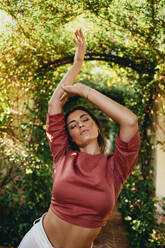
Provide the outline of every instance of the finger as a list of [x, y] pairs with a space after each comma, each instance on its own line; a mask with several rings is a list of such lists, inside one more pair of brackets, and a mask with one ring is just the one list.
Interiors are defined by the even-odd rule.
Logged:
[[81, 29], [80, 27], [79, 32], [80, 36], [83, 37], [83, 34]]
[[79, 30], [79, 32], [77, 36], [76, 35], [77, 40], [77, 44], [81, 45], [85, 44], [85, 39], [83, 35], [82, 31]]
[[63, 106], [65, 104], [68, 98], [68, 96], [59, 101], [62, 103]]
[[61, 85], [61, 87], [65, 92], [65, 88], [68, 86], [64, 85]]
[[80, 29], [80, 32], [82, 40], [85, 40], [85, 38], [83, 34], [82, 29]]
[[81, 39], [81, 34], [80, 29], [77, 29], [75, 33], [77, 39]]
[[68, 98], [67, 96], [63, 101], [62, 104], [64, 105], [66, 102]]
[[73, 40], [74, 42], [77, 47], [77, 42], [74, 38]]
[[67, 94], [73, 86], [67, 85], [63, 85], [61, 86], [64, 91], [64, 94]]
[[78, 41], [81, 40], [81, 36], [80, 36], [79, 32], [78, 32], [76, 37]]
[[79, 36], [81, 36], [82, 35], [81, 28], [79, 30]]
[[69, 96], [68, 95], [65, 91], [61, 97], [60, 96], [60, 101], [62, 101]]
[[70, 85], [63, 85], [61, 86], [65, 92], [66, 93], [70, 91], [74, 86]]
[[76, 29], [75, 34], [76, 38], [78, 34], [78, 29]]
[[80, 28], [79, 33], [79, 34], [82, 39], [83, 33], [82, 35], [82, 30]]
[[78, 32], [75, 32], [76, 40], [75, 38], [76, 44], [77, 45], [80, 40], [80, 36], [79, 36]]

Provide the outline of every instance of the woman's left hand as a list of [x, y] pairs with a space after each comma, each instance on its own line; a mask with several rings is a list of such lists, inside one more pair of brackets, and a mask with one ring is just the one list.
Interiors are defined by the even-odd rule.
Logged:
[[62, 102], [66, 100], [64, 99], [67, 99], [68, 96], [80, 95], [81, 96], [85, 98], [86, 98], [88, 91], [89, 87], [81, 83], [77, 83], [73, 85], [65, 85], [61, 86], [64, 91], [64, 92], [60, 98], [60, 102], [61, 100]]

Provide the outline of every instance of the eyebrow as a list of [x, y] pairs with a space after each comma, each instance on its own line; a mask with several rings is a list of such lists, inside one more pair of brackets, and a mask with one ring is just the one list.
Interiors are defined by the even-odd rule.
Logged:
[[[75, 120], [71, 120], [73, 121], [70, 121], [67, 125], [71, 124], [72, 123], [77, 121]], [[85, 116], [87, 116], [87, 114], [82, 114], [80, 117], [80, 119]]]

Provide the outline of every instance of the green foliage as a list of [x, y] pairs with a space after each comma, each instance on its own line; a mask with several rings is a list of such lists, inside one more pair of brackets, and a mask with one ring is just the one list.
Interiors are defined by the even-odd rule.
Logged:
[[[31, 226], [34, 220], [39, 217], [45, 212], [46, 212], [49, 206], [51, 194], [52, 178], [52, 173], [50, 173], [50, 164], [45, 163], [38, 157], [29, 150], [29, 155], [23, 157], [16, 154], [11, 154], [11, 151], [5, 151], [3, 143], [1, 146], [1, 163], [0, 184], [1, 188], [0, 203], [0, 221], [0, 229], [1, 237], [0, 242], [4, 245], [9, 245], [16, 246], [23, 236], [28, 230]], [[5, 176], [3, 175], [5, 170]]]
[[[157, 247], [158, 243], [154, 239], [152, 241], [155, 246], [151, 246], [150, 240], [150, 236], [153, 231], [156, 227], [156, 223], [155, 214], [156, 207], [155, 206], [153, 197], [148, 198], [149, 192], [146, 191], [153, 192], [154, 188], [153, 182], [151, 178], [144, 179], [140, 166], [136, 166], [133, 172], [125, 184], [119, 199], [120, 206], [119, 208], [122, 214], [124, 222], [129, 234], [129, 238], [131, 247]], [[149, 172], [152, 174], [152, 171]]]

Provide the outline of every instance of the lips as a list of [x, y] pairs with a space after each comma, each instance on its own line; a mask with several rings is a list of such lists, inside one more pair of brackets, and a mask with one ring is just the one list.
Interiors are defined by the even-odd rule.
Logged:
[[80, 133], [80, 135], [82, 135], [86, 134], [89, 130], [82, 130]]

